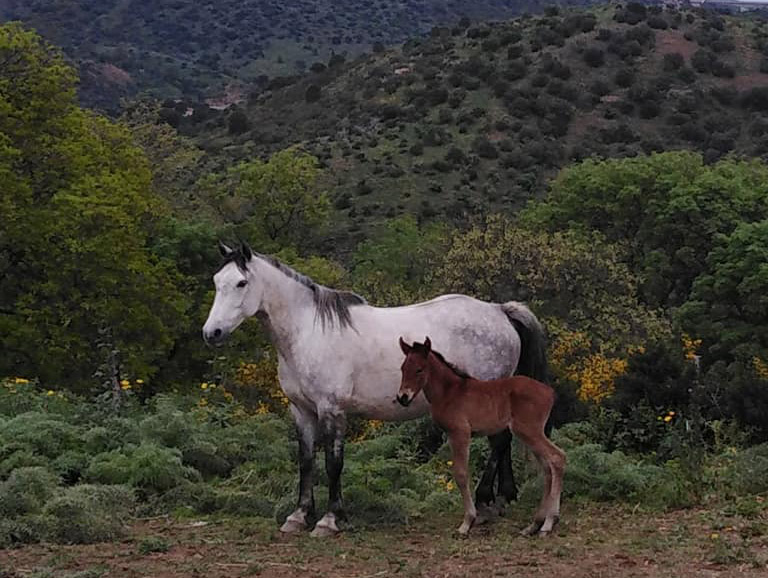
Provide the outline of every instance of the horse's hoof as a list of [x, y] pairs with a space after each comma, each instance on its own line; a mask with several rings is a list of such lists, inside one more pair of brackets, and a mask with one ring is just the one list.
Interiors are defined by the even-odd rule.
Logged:
[[474, 525], [481, 525], [489, 523], [493, 521], [499, 517], [500, 513], [498, 508], [494, 505], [486, 504], [477, 507], [477, 516], [475, 520]]
[[336, 522], [336, 517], [332, 514], [327, 514], [319, 521], [318, 521], [310, 535], [316, 538], [323, 538], [337, 535], [340, 531]]
[[280, 532], [287, 534], [293, 534], [301, 532], [307, 528], [305, 523], [289, 519], [287, 519], [281, 527]]

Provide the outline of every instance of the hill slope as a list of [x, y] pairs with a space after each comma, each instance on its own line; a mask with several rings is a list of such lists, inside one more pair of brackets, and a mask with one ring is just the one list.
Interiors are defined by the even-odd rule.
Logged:
[[710, 161], [732, 152], [761, 157], [768, 149], [768, 65], [763, 54], [768, 28], [763, 21], [708, 12], [644, 7], [630, 4], [629, 9], [609, 7], [567, 14], [549, 10], [547, 15], [461, 29], [437, 29], [428, 38], [409, 41], [400, 49], [365, 57], [358, 61], [286, 80], [287, 87], [276, 81], [241, 110], [181, 117], [176, 111], [166, 110], [183, 131], [220, 159], [252, 157], [298, 143], [319, 157], [327, 168], [342, 229], [352, 235], [385, 218], [409, 211], [428, 219], [438, 214], [456, 222], [483, 210], [511, 210], [543, 190], [545, 182], [563, 165], [593, 155], [616, 157], [658, 150], [689, 148], [701, 150]]
[[21, 20], [64, 49], [81, 67], [83, 103], [116, 110], [120, 97], [147, 91], [162, 97], [213, 95], [230, 85], [230, 96], [238, 96], [237, 87], [260, 77], [302, 71], [317, 60], [327, 61], [332, 53], [360, 54], [378, 43], [388, 45], [425, 32], [436, 24], [455, 23], [463, 14], [473, 19], [504, 19], [548, 3], [541, 0], [479, 0], [469, 3], [458, 0], [378, 0], [374, 2], [347, 0], [220, 0], [216, 2], [198, 2], [194, 0], [62, 0], [0, 0], [0, 20]]

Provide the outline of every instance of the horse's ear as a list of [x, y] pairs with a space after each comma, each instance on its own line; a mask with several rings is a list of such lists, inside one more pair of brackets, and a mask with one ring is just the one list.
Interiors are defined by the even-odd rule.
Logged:
[[431, 341], [429, 337], [427, 335], [426, 339], [425, 337], [424, 346], [428, 354], [431, 350]]
[[400, 347], [403, 352], [405, 355], [409, 355], [412, 350], [412, 347], [407, 344], [403, 339], [402, 336], [399, 339], [399, 341]]
[[252, 257], [253, 253], [251, 249], [248, 245], [247, 243], [243, 242], [241, 245], [241, 251], [246, 261], [250, 261]]
[[233, 251], [233, 250], [221, 241], [219, 241], [218, 246], [220, 252], [223, 257], [228, 257]]

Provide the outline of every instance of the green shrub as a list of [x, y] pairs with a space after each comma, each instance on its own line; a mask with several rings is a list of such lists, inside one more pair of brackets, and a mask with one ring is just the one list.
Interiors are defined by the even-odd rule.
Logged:
[[60, 496], [54, 498], [47, 503], [43, 511], [43, 516], [46, 520], [46, 538], [58, 543], [91, 543], [116, 539], [123, 534], [124, 526], [134, 508], [134, 495], [129, 487], [112, 485], [108, 486], [83, 484], [66, 489]]
[[161, 536], [145, 536], [139, 541], [138, 550], [141, 555], [145, 555], [158, 552], [161, 553], [167, 552], [170, 548], [170, 544], [167, 539], [166, 539]]
[[13, 471], [8, 479], [0, 484], [0, 517], [13, 517], [23, 514], [37, 513], [41, 511], [46, 502], [56, 491], [58, 484], [57, 476], [44, 467], [22, 467]]
[[200, 476], [196, 469], [183, 465], [181, 457], [181, 452], [177, 449], [158, 446], [153, 444], [146, 443], [134, 448], [128, 448], [100, 454], [94, 457], [84, 476], [87, 481], [106, 484], [126, 483], [151, 492], [162, 492], [181, 484], [187, 480], [197, 480]]
[[564, 483], [564, 496], [572, 497], [576, 496], [600, 501], [630, 499], [638, 499], [647, 486], [660, 475], [661, 471], [659, 467], [636, 462], [620, 451], [606, 452], [599, 444], [586, 444], [570, 450], [567, 454], [567, 462]]

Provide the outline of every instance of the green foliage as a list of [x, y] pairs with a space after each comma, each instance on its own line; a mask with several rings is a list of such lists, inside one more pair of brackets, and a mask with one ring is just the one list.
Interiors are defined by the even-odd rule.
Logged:
[[138, 550], [140, 554], [145, 555], [158, 552], [160, 553], [167, 552], [170, 548], [170, 544], [167, 539], [161, 536], [146, 536], [141, 539], [138, 546]]
[[768, 209], [765, 202], [768, 168], [756, 161], [724, 160], [706, 167], [700, 154], [689, 152], [671, 152], [618, 160], [589, 160], [564, 170], [553, 183], [551, 191], [545, 201], [530, 205], [523, 220], [554, 231], [574, 227], [589, 231], [600, 231], [608, 240], [627, 247], [627, 260], [633, 272], [644, 279], [642, 295], [651, 306], [675, 306], [687, 301], [694, 280], [705, 270], [708, 254], [713, 248], [718, 234], [729, 234], [742, 222], [762, 219]]
[[121, 536], [132, 511], [134, 502], [133, 491], [123, 486], [104, 486], [83, 484], [66, 489], [61, 495], [48, 502], [43, 511], [43, 516], [46, 521], [46, 538], [59, 543], [88, 543], [113, 540]]
[[156, 371], [156, 363], [173, 345], [173, 333], [184, 316], [187, 302], [177, 286], [178, 278], [172, 266], [147, 251], [148, 233], [163, 207], [151, 193], [151, 177], [146, 160], [124, 129], [76, 107], [74, 91], [75, 76], [61, 55], [32, 34], [13, 23], [0, 27], [0, 133], [0, 173], [4, 184], [0, 196], [4, 225], [0, 243], [0, 347], [5, 353], [0, 359], [0, 374], [28, 374], [82, 385], [107, 360], [100, 345], [119, 352], [111, 357], [110, 377], [124, 373], [146, 376]]
[[428, 296], [434, 263], [440, 259], [448, 243], [448, 229], [440, 224], [429, 224], [421, 225], [411, 216], [403, 216], [386, 222], [375, 235], [358, 246], [352, 258], [353, 264], [352, 276], [354, 286], [373, 303], [380, 305], [398, 305], [419, 300]]
[[704, 271], [695, 279], [690, 298], [681, 309], [680, 316], [693, 334], [707, 337], [704, 346], [709, 360], [742, 358], [749, 359], [756, 355], [768, 359], [768, 304], [765, 297], [768, 292], [768, 219], [757, 222], [739, 224], [728, 234], [720, 235], [713, 240], [713, 248], [707, 256]]
[[238, 230], [255, 245], [266, 251], [273, 251], [280, 247], [306, 244], [311, 238], [314, 231], [325, 224], [329, 216], [330, 203], [325, 193], [319, 190], [320, 169], [316, 158], [294, 147], [275, 153], [266, 162], [255, 160], [241, 163], [232, 169], [223, 177], [212, 176], [205, 186], [211, 189], [211, 200], [223, 207], [226, 217], [238, 225]]
[[479, 298], [500, 302], [516, 299], [531, 302], [539, 314], [549, 319], [549, 330], [553, 332], [566, 329], [585, 331], [594, 339], [610, 347], [620, 349], [656, 336], [664, 336], [669, 330], [662, 318], [638, 302], [636, 279], [621, 260], [621, 253], [616, 247], [604, 242], [600, 236], [569, 231], [550, 234], [520, 227], [501, 217], [490, 217], [485, 226], [472, 228], [464, 234], [456, 235], [436, 278], [444, 291], [469, 293]]
[[46, 468], [40, 467], [21, 467], [13, 470], [7, 480], [0, 483], [0, 516], [10, 518], [25, 514], [35, 514], [40, 512], [45, 504], [54, 494], [59, 482], [58, 478]]

